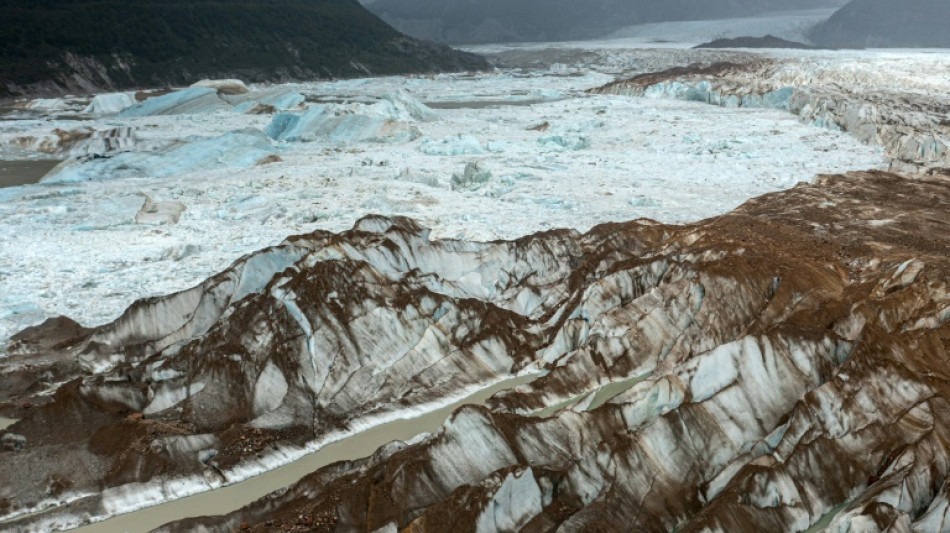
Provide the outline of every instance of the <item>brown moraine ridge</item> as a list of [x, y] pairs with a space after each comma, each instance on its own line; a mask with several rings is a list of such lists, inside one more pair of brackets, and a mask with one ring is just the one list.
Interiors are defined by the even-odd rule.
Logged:
[[[189, 292], [137, 303], [115, 323], [88, 332], [63, 321], [46, 326], [56, 339], [44, 342], [41, 328], [19, 337], [11, 357], [0, 362], [2, 415], [22, 420], [0, 436], [0, 513], [16, 512], [49, 497], [196, 474], [221, 475], [277, 445], [300, 444], [374, 414], [411, 407], [537, 364], [549, 371], [544, 377], [493, 398], [487, 407], [461, 407], [439, 432], [411, 445], [388, 446], [372, 457], [329, 466], [229, 516], [186, 520], [166, 526], [167, 531], [428, 531], [804, 531], [838, 507], [837, 524], [855, 531], [939, 531], [950, 527], [950, 308], [950, 177], [866, 172], [837, 175], [751, 200], [731, 213], [687, 226], [666, 226], [643, 220], [599, 226], [586, 234], [555, 230], [508, 242], [428, 241], [426, 230], [408, 219], [368, 217], [346, 233], [304, 235], [248, 258]], [[51, 513], [99, 512], [102, 502], [92, 496]], [[630, 387], [588, 411], [598, 390], [625, 380]], [[56, 380], [66, 381], [50, 399], [37, 394]], [[562, 402], [567, 407], [545, 418], [529, 415]]]

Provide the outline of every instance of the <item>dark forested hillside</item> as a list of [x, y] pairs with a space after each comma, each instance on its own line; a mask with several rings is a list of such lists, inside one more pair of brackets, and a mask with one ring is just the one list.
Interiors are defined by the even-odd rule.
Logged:
[[825, 46], [844, 47], [950, 47], [950, 0], [854, 0], [837, 12], [825, 23], [816, 28], [813, 37], [814, 41]]
[[399, 73], [480, 68], [486, 66], [481, 58], [403, 36], [353, 0], [39, 0], [0, 0], [0, 97], [32, 92], [49, 93], [118, 87], [190, 83], [204, 77], [238, 76], [250, 81]]
[[677, 20], [698, 20], [750, 15], [771, 11], [836, 7], [844, 4], [842, 0], [551, 0], [377, 0], [367, 3], [368, 7], [399, 30], [416, 37], [454, 43], [509, 41], [534, 41], [597, 38], [626, 26], [643, 23]]

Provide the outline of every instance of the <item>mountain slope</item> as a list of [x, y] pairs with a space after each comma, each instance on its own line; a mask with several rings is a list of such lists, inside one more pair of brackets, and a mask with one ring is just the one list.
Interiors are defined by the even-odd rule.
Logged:
[[584, 3], [571, 0], [524, 0], [518, 1], [494, 0], [378, 0], [366, 6], [401, 31], [419, 38], [455, 43], [467, 43], [513, 41], [542, 41], [601, 37], [617, 29], [634, 24], [679, 20], [696, 20], [748, 15], [765, 12], [841, 5], [833, 0], [795, 0], [788, 2], [772, 0], [673, 0], [662, 2], [651, 0], [592, 0]]
[[950, 47], [950, 32], [946, 31], [950, 23], [950, 2], [943, 0], [906, 0], [898, 3], [886, 0], [854, 0], [837, 12], [826, 22], [815, 29], [813, 38], [816, 43], [826, 46], [843, 47]]
[[174, 0], [47, 0], [25, 3], [14, 0], [0, 0], [4, 22], [0, 27], [0, 96], [36, 93], [86, 92], [100, 89], [192, 83], [204, 77], [239, 77], [249, 81], [285, 80], [484, 68], [485, 64], [480, 57], [405, 37], [364, 9], [356, 0], [310, 0], [196, 1]]

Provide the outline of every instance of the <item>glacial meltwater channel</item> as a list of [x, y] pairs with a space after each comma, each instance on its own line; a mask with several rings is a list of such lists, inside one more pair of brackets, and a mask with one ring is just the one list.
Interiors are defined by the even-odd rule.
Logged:
[[422, 433], [437, 431], [453, 411], [464, 405], [481, 405], [495, 393], [533, 381], [537, 376], [531, 375], [506, 380], [479, 390], [460, 400], [417, 417], [383, 423], [351, 436], [326, 445], [316, 452], [283, 466], [233, 485], [172, 501], [114, 517], [110, 519], [73, 530], [78, 533], [117, 533], [150, 531], [167, 523], [192, 517], [222, 515], [235, 511], [272, 492], [294, 484], [306, 475], [335, 462], [358, 459], [369, 456], [382, 446], [393, 441], [410, 439]]

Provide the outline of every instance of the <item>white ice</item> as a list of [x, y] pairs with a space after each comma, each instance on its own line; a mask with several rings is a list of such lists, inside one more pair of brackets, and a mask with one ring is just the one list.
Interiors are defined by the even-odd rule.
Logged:
[[[301, 94], [314, 106], [313, 117], [374, 117], [418, 131], [418, 139], [314, 138], [309, 142], [277, 142], [262, 135], [275, 116], [246, 114], [232, 107], [201, 115], [123, 116], [97, 117], [87, 121], [0, 121], [0, 138], [13, 132], [130, 127], [143, 146], [162, 147], [147, 153], [124, 154], [64, 168], [48, 183], [0, 190], [0, 344], [17, 330], [56, 315], [68, 315], [89, 326], [110, 321], [135, 300], [191, 287], [240, 257], [292, 235], [320, 229], [341, 231], [366, 214], [407, 215], [434, 229], [432, 236], [482, 240], [513, 238], [554, 227], [571, 227], [583, 231], [599, 223], [646, 217], [673, 223], [694, 221], [727, 212], [751, 197], [809, 181], [817, 174], [883, 166], [880, 150], [862, 145], [846, 134], [808, 126], [781, 110], [729, 109], [683, 101], [588, 95], [582, 91], [612, 81], [612, 76], [592, 71], [567, 74], [554, 70], [382, 78], [251, 88], [259, 93], [287, 96], [287, 104], [301, 105]], [[177, 224], [151, 226], [134, 223], [146, 195], [155, 202], [179, 202], [186, 207]], [[463, 175], [470, 162], [490, 171], [490, 183], [476, 187], [453, 187], [452, 175]], [[142, 107], [168, 109], [183, 102], [181, 94], [169, 99]], [[415, 99], [440, 105], [434, 111], [414, 105]], [[280, 157], [259, 167], [266, 154]], [[547, 122], [547, 131], [530, 129]]]
[[158, 179], [211, 170], [221, 170], [254, 166], [276, 152], [263, 133], [255, 129], [246, 129], [214, 137], [189, 140], [178, 146], [155, 152], [125, 152], [109, 158], [95, 158], [61, 166], [51, 172], [42, 180], [44, 184], [59, 184], [129, 178]]

